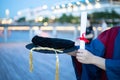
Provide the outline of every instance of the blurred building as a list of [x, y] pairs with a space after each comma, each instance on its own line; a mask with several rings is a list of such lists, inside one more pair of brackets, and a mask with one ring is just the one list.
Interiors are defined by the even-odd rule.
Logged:
[[86, 10], [90, 13], [94, 12], [95, 11], [105, 11], [106, 9], [110, 11], [113, 9], [117, 12], [119, 13], [120, 11], [120, 0], [79, 0], [75, 1], [71, 2], [72, 1], [62, 3], [56, 4], [53, 6], [49, 8], [48, 7], [47, 5], [40, 6], [35, 8], [29, 8], [22, 10], [18, 11], [17, 19], [22, 18], [20, 17], [25, 17], [27, 21], [32, 20], [38, 21], [42, 21], [44, 17], [54, 18], [56, 17], [60, 17], [63, 13], [72, 14], [76, 16], [79, 16], [81, 11], [85, 11]]
[[0, 20], [0, 24], [11, 24], [13, 21], [11, 17], [10, 19], [10, 13], [9, 9], [6, 9], [5, 12], [6, 17], [1, 19]]
[[18, 11], [17, 15], [18, 13], [17, 18], [18, 19], [22, 17], [25, 17], [26, 19], [26, 21], [32, 20], [39, 21], [43, 20], [44, 17], [47, 16], [51, 15], [51, 11], [48, 9], [47, 5], [42, 5], [44, 6], [40, 6], [35, 8], [29, 8], [22, 10]]

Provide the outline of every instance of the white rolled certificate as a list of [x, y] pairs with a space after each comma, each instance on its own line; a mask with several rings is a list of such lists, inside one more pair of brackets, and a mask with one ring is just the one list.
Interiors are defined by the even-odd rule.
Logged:
[[[87, 12], [85, 11], [83, 12], [81, 12], [81, 20], [80, 33], [80, 37], [84, 37], [83, 36], [85, 37], [86, 30], [87, 22]], [[85, 41], [84, 40], [80, 40], [80, 49], [85, 49]]]

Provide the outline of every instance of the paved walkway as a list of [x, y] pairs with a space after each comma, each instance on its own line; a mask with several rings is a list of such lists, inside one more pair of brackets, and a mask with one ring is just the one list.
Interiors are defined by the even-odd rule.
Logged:
[[[35, 52], [33, 52], [33, 57], [34, 69], [32, 73], [30, 72], [29, 71], [29, 50], [26, 49], [25, 46], [27, 43], [0, 43], [0, 80], [55, 80], [55, 55], [53, 54], [43, 54]], [[59, 55], [60, 61], [60, 79], [58, 80], [76, 80], [75, 77], [75, 75], [71, 61], [70, 55], [69, 57], [67, 54], [61, 54]]]

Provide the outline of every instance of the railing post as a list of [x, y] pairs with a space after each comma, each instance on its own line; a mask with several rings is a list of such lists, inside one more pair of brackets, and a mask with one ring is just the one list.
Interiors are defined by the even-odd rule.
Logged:
[[4, 42], [7, 42], [7, 38], [8, 30], [8, 26], [6, 24], [4, 27]]
[[74, 35], [73, 40], [76, 40], [77, 36], [78, 29], [77, 28], [79, 27], [75, 26], [74, 29]]
[[52, 33], [54, 38], [58, 37], [57, 36], [57, 33], [56, 26], [53, 26], [53, 28]]
[[30, 30], [29, 28], [29, 41], [31, 41], [33, 35], [32, 26], [29, 26]]

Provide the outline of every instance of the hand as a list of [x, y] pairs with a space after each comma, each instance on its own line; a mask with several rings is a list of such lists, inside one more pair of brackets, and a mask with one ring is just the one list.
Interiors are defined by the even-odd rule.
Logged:
[[80, 49], [77, 53], [76, 56], [77, 60], [82, 63], [87, 64], [93, 64], [95, 55], [94, 55], [90, 52], [87, 50]]
[[104, 70], [106, 70], [105, 63], [105, 59], [101, 57], [93, 55], [92, 53], [86, 50], [84, 50], [80, 49], [77, 53], [76, 56], [77, 60], [82, 63], [87, 64], [91, 64], [95, 65], [100, 68]]

